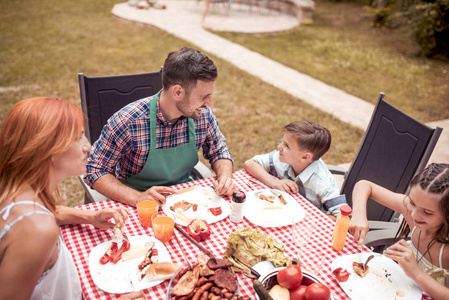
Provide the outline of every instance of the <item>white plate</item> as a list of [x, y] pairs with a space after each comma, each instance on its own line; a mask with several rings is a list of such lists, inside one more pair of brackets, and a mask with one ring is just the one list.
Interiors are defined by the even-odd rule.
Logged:
[[244, 211], [244, 215], [251, 223], [263, 227], [278, 227], [291, 225], [293, 216], [297, 215], [301, 215], [305, 216], [305, 211], [295, 199], [287, 193], [277, 190], [276, 191], [281, 193], [287, 204], [281, 206], [280, 202], [277, 198], [274, 203], [283, 208], [267, 209], [266, 206], [268, 202], [260, 199], [255, 194], [261, 191], [266, 195], [270, 194], [269, 190], [259, 190], [247, 193], [246, 194], [246, 201]]
[[[102, 290], [109, 293], [125, 293], [137, 291], [155, 286], [161, 283], [163, 281], [150, 281], [145, 278], [139, 281], [138, 274], [138, 264], [142, 261], [144, 256], [123, 262], [121, 259], [117, 264], [109, 262], [103, 266], [99, 261], [100, 259], [109, 247], [112, 242], [117, 242], [118, 246], [121, 247], [121, 240], [114, 239], [100, 244], [93, 248], [89, 255], [89, 270], [96, 286]], [[147, 236], [130, 236], [131, 249], [135, 246], [143, 246], [149, 241], [155, 242], [154, 249], [158, 249], [159, 262], [172, 262], [169, 254], [165, 246], [159, 241], [153, 237]]]
[[[173, 195], [166, 198], [166, 203], [162, 206], [163, 212], [175, 213], [169, 208], [177, 202], [184, 200], [193, 204], [197, 204], [198, 208], [196, 212], [194, 212], [192, 207], [183, 213], [191, 219], [200, 219], [204, 220], [209, 224], [219, 221], [229, 216], [231, 210], [227, 201], [215, 193], [215, 191], [210, 187], [202, 187], [196, 186], [193, 190], [177, 195]], [[222, 211], [221, 215], [215, 216], [208, 209], [216, 207], [221, 207]], [[191, 222], [186, 222], [177, 218], [174, 222], [182, 226], [186, 226]]]
[[[339, 267], [347, 270], [351, 274], [346, 282], [338, 282], [347, 295], [353, 300], [361, 299], [366, 300], [371, 299], [375, 300], [382, 299], [415, 300], [419, 300], [423, 297], [421, 291], [414, 281], [407, 277], [400, 266], [392, 260], [383, 255], [376, 253], [361, 253], [362, 262], [365, 262], [369, 255], [373, 254], [376, 256], [368, 263], [369, 271], [365, 277], [361, 277], [356, 274], [352, 265], [353, 261], [360, 262], [360, 254], [347, 255], [338, 258], [332, 262], [331, 267], [332, 271]], [[402, 297], [396, 296], [398, 291], [402, 291], [405, 295]]]

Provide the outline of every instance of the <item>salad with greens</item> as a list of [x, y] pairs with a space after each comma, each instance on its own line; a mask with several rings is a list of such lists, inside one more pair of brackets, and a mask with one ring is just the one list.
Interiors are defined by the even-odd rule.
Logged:
[[251, 274], [250, 270], [254, 265], [262, 261], [268, 260], [273, 262], [276, 267], [288, 266], [292, 264], [291, 260], [288, 256], [284, 255], [284, 245], [276, 240], [271, 236], [257, 229], [246, 227], [238, 227], [235, 232], [232, 233], [228, 239], [227, 249], [223, 255], [226, 259], [234, 264], [233, 268], [235, 272], [241, 272], [250, 277], [255, 277]]

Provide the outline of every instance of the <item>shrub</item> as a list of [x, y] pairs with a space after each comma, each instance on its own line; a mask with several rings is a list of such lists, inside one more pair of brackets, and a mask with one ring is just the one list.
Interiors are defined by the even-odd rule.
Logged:
[[390, 7], [383, 7], [374, 9], [368, 8], [368, 12], [372, 20], [372, 25], [376, 27], [389, 27], [390, 23], [390, 15], [391, 11]]
[[413, 36], [422, 49], [422, 53], [428, 57], [443, 58], [449, 59], [449, 0], [436, 0], [432, 2], [423, 2], [410, 8], [410, 23], [413, 32]]

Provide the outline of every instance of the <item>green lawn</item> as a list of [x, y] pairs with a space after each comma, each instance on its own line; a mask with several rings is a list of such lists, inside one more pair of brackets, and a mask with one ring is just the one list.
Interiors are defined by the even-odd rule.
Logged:
[[[82, 0], [76, 1], [62, 0], [20, 1], [0, 1], [0, 33], [2, 42], [0, 46], [0, 122], [18, 100], [36, 96], [50, 96], [66, 99], [80, 106], [77, 73], [82, 72], [89, 76], [123, 74], [153, 71], [159, 69], [169, 51], [192, 45], [157, 28], [125, 22], [111, 16], [110, 11], [119, 0]], [[364, 133], [307, 104], [216, 57], [211, 55], [220, 70], [213, 99], [213, 107], [235, 159], [234, 171], [241, 169], [245, 160], [256, 154], [268, 152], [275, 148], [282, 136], [281, 127], [294, 120], [307, 119], [319, 122], [332, 132], [333, 142], [330, 151], [324, 157], [326, 162], [334, 164], [352, 161]], [[317, 9], [317, 21], [311, 26], [302, 26], [288, 32], [269, 35], [245, 35], [223, 34], [232, 39], [248, 44], [249, 49], [260, 44], [258, 51], [268, 56], [273, 56], [275, 51], [284, 52], [285, 57], [275, 58], [283, 63], [292, 66], [290, 63], [309, 62], [309, 69], [297, 69], [318, 78], [314, 72], [325, 70], [336, 77], [343, 77], [348, 82], [359, 81], [364, 70], [355, 69], [359, 65], [352, 61], [345, 62], [342, 57], [340, 64], [353, 66], [353, 72], [346, 73], [325, 60], [333, 61], [333, 50], [327, 46], [327, 51], [317, 53], [315, 48], [309, 48], [310, 53], [301, 47], [302, 55], [296, 52], [300, 38], [293, 39], [293, 34], [308, 34], [308, 43], [302, 38], [304, 44], [321, 44], [343, 30], [337, 26], [321, 21], [320, 9]], [[72, 206], [81, 203], [83, 195], [76, 178], [69, 178], [61, 186], [67, 204]], [[443, 115], [448, 112], [443, 106], [435, 110], [433, 102], [425, 97], [426, 101], [414, 101], [413, 107], [425, 102], [434, 115]], [[375, 87], [365, 99], [374, 100], [380, 90], [374, 82], [374, 74], [365, 73], [367, 83]], [[430, 61], [415, 59], [422, 64], [428, 64], [428, 71], [441, 70], [448, 65]], [[447, 82], [433, 77], [433, 83], [428, 86], [445, 85], [447, 94]], [[358, 94], [350, 88], [338, 86], [351, 93]], [[393, 91], [384, 89], [393, 98]], [[292, 49], [285, 52], [288, 44]], [[346, 4], [337, 3], [335, 7]], [[411, 60], [407, 54], [404, 59]], [[411, 78], [418, 78], [412, 73]], [[334, 75], [336, 69], [339, 76]]]
[[417, 57], [418, 46], [409, 38], [408, 33], [401, 30], [394, 30], [371, 27], [370, 21], [364, 8], [356, 4], [341, 2], [336, 3], [317, 0], [314, 23], [310, 25], [302, 25], [285, 32], [264, 34], [215, 33], [280, 62], [288, 66], [372, 103], [376, 102], [379, 92], [385, 92], [388, 101], [422, 122], [427, 122], [449, 118], [449, 63], [436, 61]]

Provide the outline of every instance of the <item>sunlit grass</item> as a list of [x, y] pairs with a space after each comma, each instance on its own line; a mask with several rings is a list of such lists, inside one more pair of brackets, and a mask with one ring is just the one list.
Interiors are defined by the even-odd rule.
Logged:
[[422, 122], [426, 122], [449, 118], [449, 64], [415, 56], [418, 50], [406, 31], [372, 28], [363, 7], [349, 3], [335, 3], [316, 1], [315, 22], [310, 25], [302, 25], [286, 32], [265, 34], [215, 33], [280, 62], [288, 66], [372, 103], [376, 102], [379, 92], [385, 92], [388, 101]]
[[[121, 0], [83, 0], [75, 1], [63, 0], [15, 1], [0, 1], [0, 31], [2, 39], [0, 46], [0, 87], [4, 89], [0, 94], [0, 121], [15, 102], [25, 98], [44, 95], [66, 99], [80, 106], [77, 73], [82, 72], [89, 76], [135, 73], [158, 70], [169, 52], [190, 44], [154, 27], [125, 22], [112, 17], [110, 13], [112, 6]], [[343, 90], [360, 96], [358, 90], [369, 93], [364, 99], [374, 101], [381, 90], [386, 92], [390, 99], [396, 101], [394, 86], [407, 86], [411, 90], [406, 98], [413, 116], [423, 121], [425, 117], [414, 113], [421, 107], [430, 116], [444, 116], [448, 111], [446, 101], [438, 109], [432, 96], [437, 99], [441, 93], [437, 88], [447, 92], [447, 83], [441, 75], [447, 65], [413, 57], [403, 45], [404, 58], [390, 54], [395, 51], [380, 47], [368, 37], [363, 39], [349, 29], [334, 31], [345, 23], [331, 24], [328, 18], [321, 17], [320, 8], [318, 3], [317, 20], [313, 25], [300, 27], [284, 33], [257, 36], [226, 34], [231, 39], [246, 43], [262, 54], [273, 57], [277, 51], [280, 55], [274, 59], [317, 78], [319, 74], [328, 74], [329, 84], [335, 85], [332, 80], [343, 83]], [[213, 99], [213, 108], [235, 160], [234, 170], [240, 170], [245, 160], [256, 154], [268, 152], [276, 147], [282, 135], [281, 127], [296, 120], [311, 120], [319, 122], [330, 130], [333, 138], [332, 147], [324, 158], [327, 163], [337, 164], [351, 161], [360, 143], [363, 131], [350, 126], [210, 54], [220, 70]], [[68, 178], [61, 187], [68, 205], [73, 206], [80, 204], [83, 198], [77, 178]], [[373, 41], [383, 35], [367, 27], [363, 34], [374, 34]], [[413, 95], [418, 93], [416, 87], [420, 90], [421, 99], [411, 101]], [[393, 69], [407, 70], [398, 75]], [[413, 59], [420, 63], [413, 66]], [[353, 34], [357, 39], [347, 37]], [[381, 78], [386, 83], [378, 83]], [[333, 14], [340, 15], [337, 9]], [[362, 50], [356, 49], [364, 44]], [[388, 84], [389, 88], [381, 89]]]

